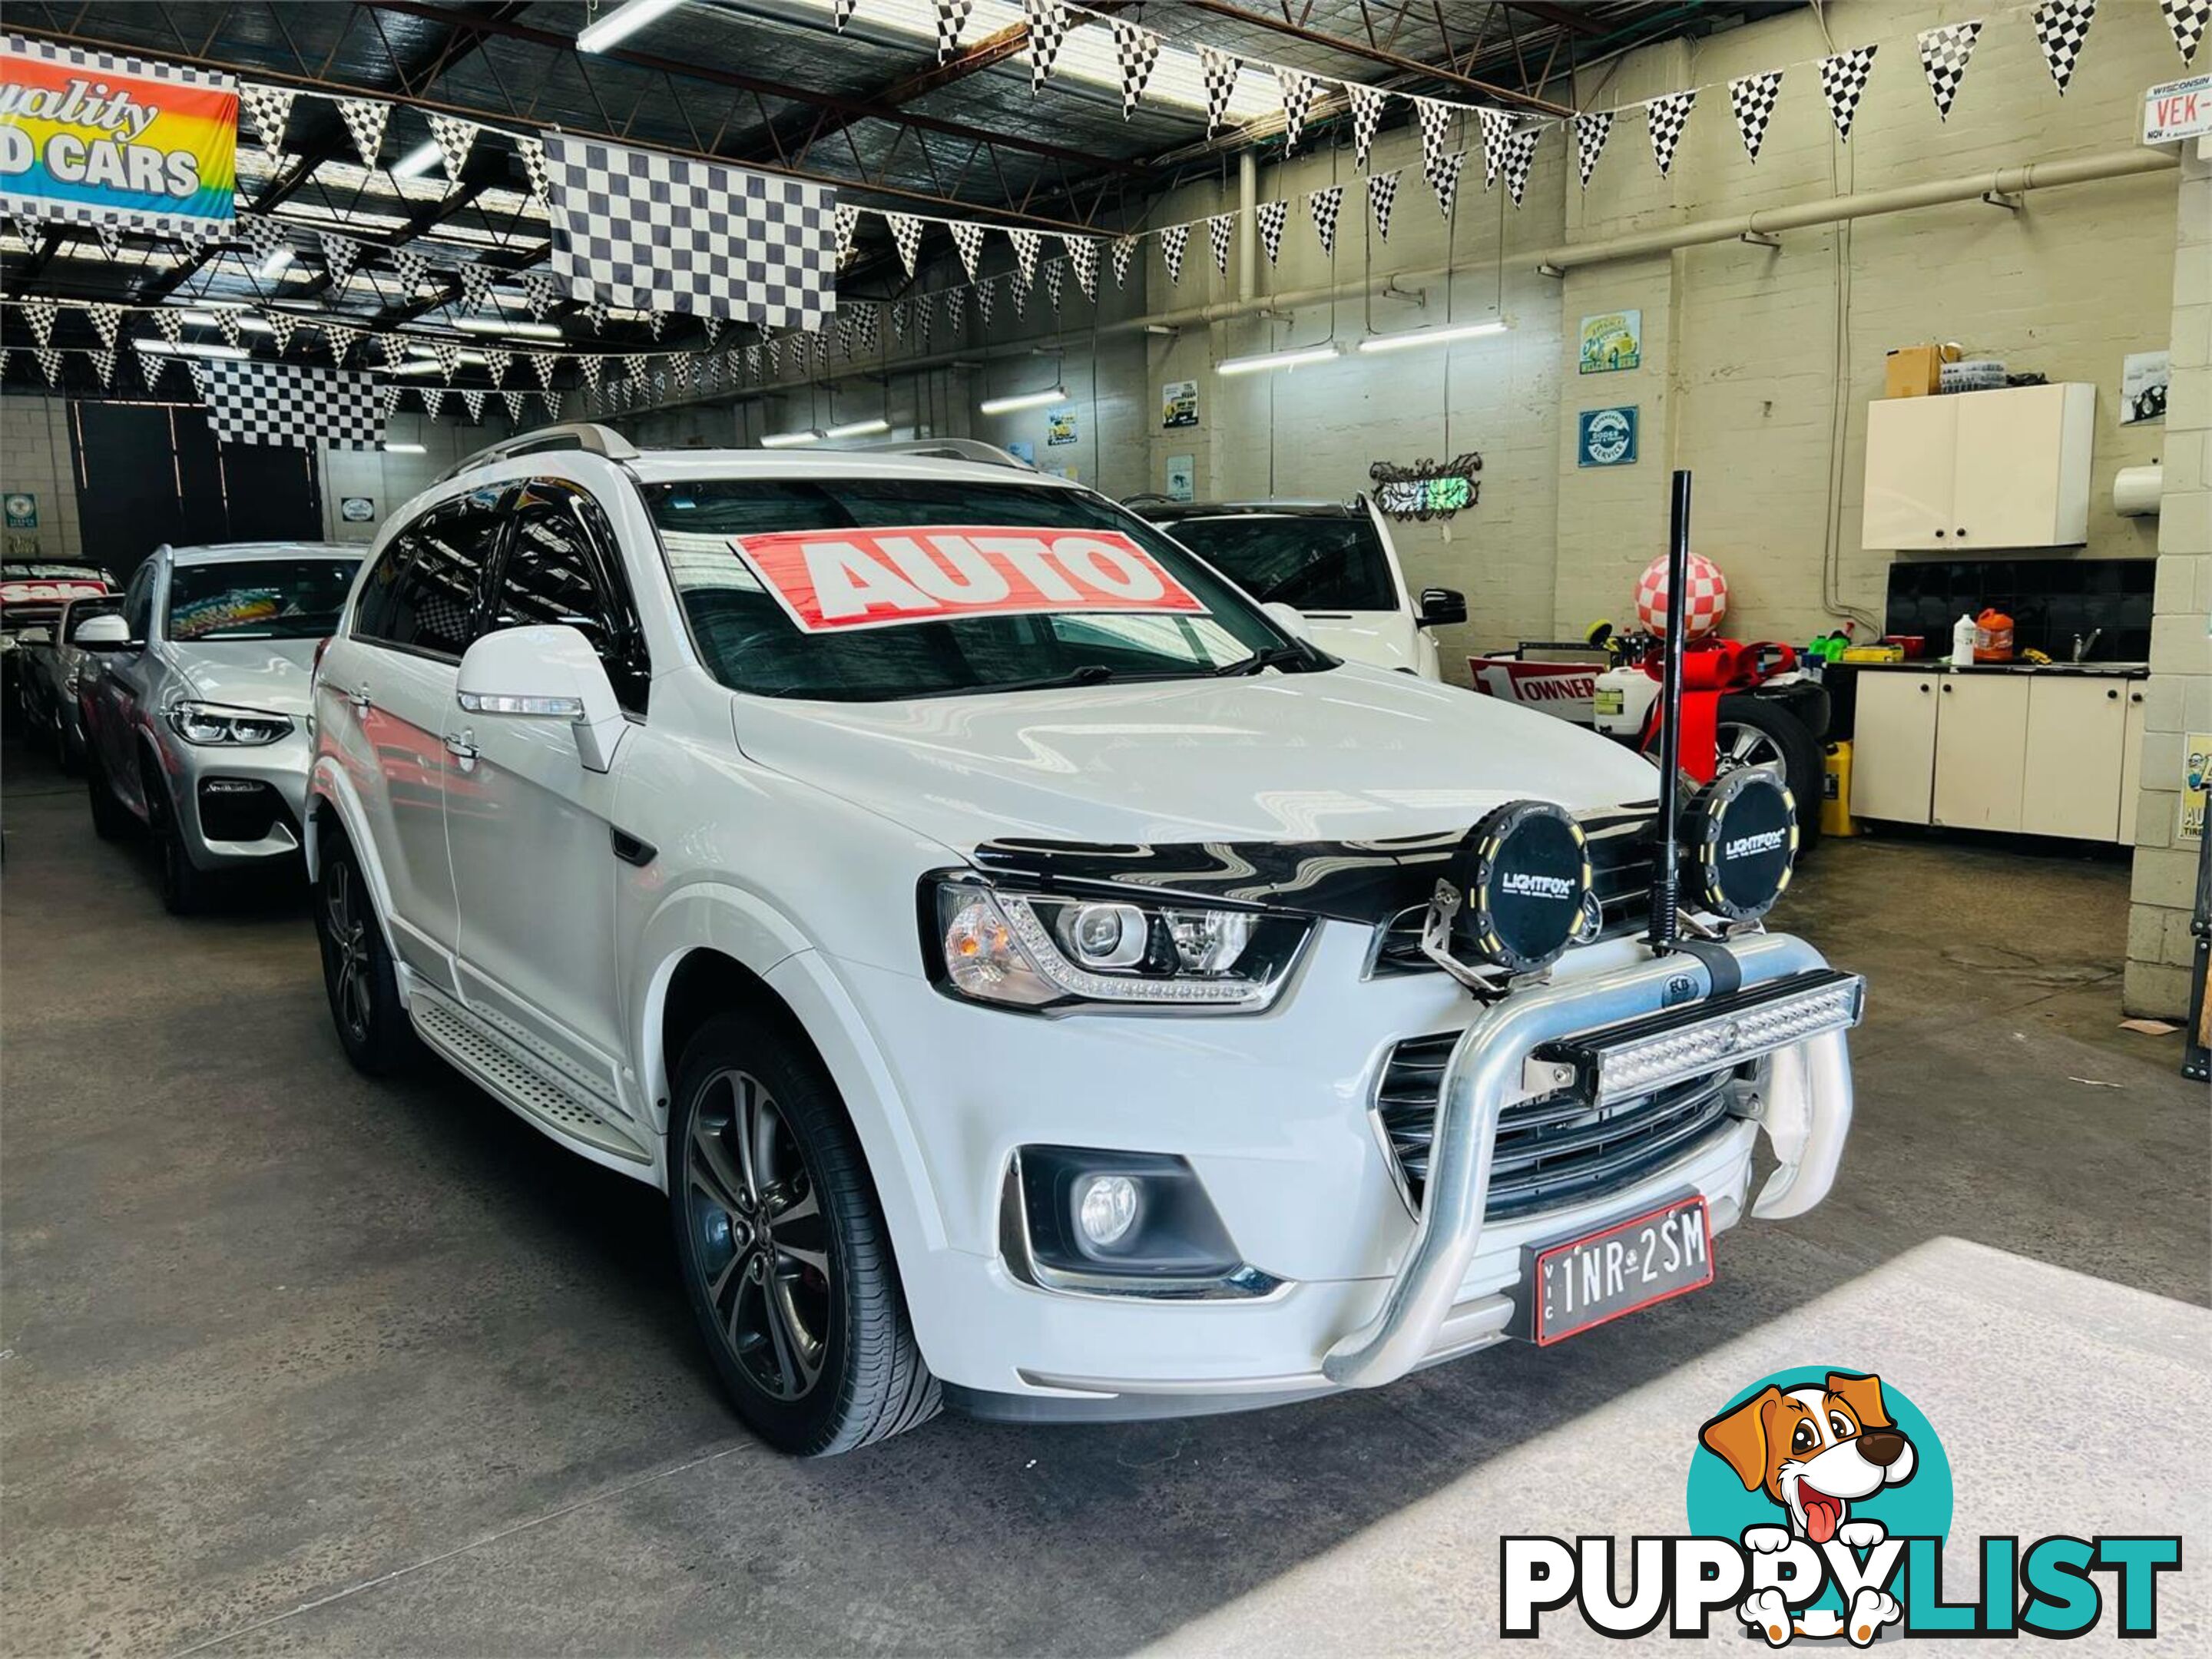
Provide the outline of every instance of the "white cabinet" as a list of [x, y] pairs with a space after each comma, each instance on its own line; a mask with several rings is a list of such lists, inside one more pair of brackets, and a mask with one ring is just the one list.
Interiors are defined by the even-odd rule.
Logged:
[[1936, 674], [1884, 671], [1859, 672], [1854, 729], [1850, 811], [1857, 817], [1923, 824], [1929, 823], [1937, 715]]
[[2066, 384], [1878, 401], [1869, 405], [1862, 541], [1865, 549], [1963, 552], [2081, 544], [2086, 538], [2094, 408], [2094, 385]]
[[2030, 833], [2103, 841], [2118, 839], [2130, 682], [2100, 678], [2039, 677], [2030, 678], [2021, 829]]
[[2026, 676], [1967, 673], [1943, 676], [1939, 685], [1932, 822], [1944, 827], [2015, 831], [2021, 827], [2022, 790], [2031, 684]]
[[2125, 690], [2126, 706], [2117, 838], [2122, 845], [2135, 845], [2142, 755], [2146, 732], [2146, 713], [2144, 682], [2130, 682]]

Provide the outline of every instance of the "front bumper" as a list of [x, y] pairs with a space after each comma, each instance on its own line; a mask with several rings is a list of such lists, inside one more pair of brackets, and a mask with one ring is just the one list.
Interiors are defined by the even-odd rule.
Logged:
[[297, 857], [300, 853], [307, 774], [312, 760], [312, 739], [296, 726], [276, 743], [255, 746], [195, 745], [163, 733], [173, 801], [194, 866], [208, 872]]

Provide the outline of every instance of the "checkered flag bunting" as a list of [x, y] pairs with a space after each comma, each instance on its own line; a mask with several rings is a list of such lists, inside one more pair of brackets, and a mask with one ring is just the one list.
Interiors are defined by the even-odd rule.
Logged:
[[578, 360], [580, 373], [588, 388], [596, 395], [601, 386], [605, 374], [605, 358], [598, 355], [580, 356]]
[[511, 422], [519, 428], [523, 423], [529, 394], [526, 391], [505, 390], [499, 394], [507, 409]]
[[948, 225], [965, 273], [971, 282], [975, 280], [984, 246], [986, 227], [980, 223], [963, 221], [951, 221]]
[[34, 350], [33, 357], [50, 387], [58, 388], [63, 376], [64, 359], [62, 352], [55, 349], [42, 346]]
[[180, 342], [184, 319], [179, 310], [170, 307], [163, 307], [153, 311], [152, 319], [156, 331], [165, 341], [172, 345]]
[[1941, 118], [1947, 119], [1972, 58], [1983, 23], [1979, 18], [1921, 31], [1917, 38], [1921, 64]]
[[440, 151], [449, 182], [458, 182], [472, 150], [478, 129], [474, 123], [459, 118], [431, 112], [427, 118], [433, 139]]
[[242, 331], [238, 308], [232, 307], [225, 307], [216, 310], [214, 313], [218, 331], [228, 345], [234, 349], [240, 347], [242, 338]]
[[1007, 279], [1013, 299], [1017, 318], [1026, 316], [1026, 308], [1033, 287], [1033, 276], [1025, 275], [1018, 270], [1009, 274]]
[[392, 106], [378, 100], [343, 99], [337, 100], [339, 113], [364, 167], [373, 169], [376, 167]]
[[216, 435], [222, 441], [247, 444], [307, 446], [319, 441], [341, 449], [374, 450], [382, 447], [384, 420], [374, 383], [368, 375], [332, 369], [238, 360], [214, 360], [193, 364]]
[[447, 393], [443, 388], [426, 386], [416, 389], [426, 415], [434, 421], [439, 416]]
[[1729, 99], [1748, 157], [1755, 163], [1778, 99], [1784, 72], [1780, 70], [1734, 79], [1729, 82]]
[[969, 290], [966, 285], [957, 285], [943, 290], [941, 301], [948, 332], [957, 336], [964, 330], [967, 297]]
[[[404, 297], [411, 298], [427, 279], [429, 270], [426, 257], [408, 249], [401, 248], [393, 251], [392, 256]], [[550, 276], [542, 277], [546, 285], [547, 304], [549, 311], [555, 294]]]
[[1363, 172], [1367, 167], [1369, 156], [1387, 105], [1387, 94], [1379, 89], [1357, 82], [1346, 82], [1345, 86], [1352, 112], [1355, 144], [1355, 166]]
[[1258, 204], [1255, 209], [1255, 221], [1260, 240], [1271, 266], [1278, 263], [1288, 213], [1288, 201], [1279, 200]]
[[1042, 93], [1061, 46], [1073, 25], [1069, 12], [1060, 0], [1024, 0], [1028, 31], [1033, 95]]
[[1182, 270], [1191, 228], [1188, 223], [1164, 228], [1159, 234], [1163, 255], [1172, 283], [1179, 285]]
[[1064, 235], [1060, 237], [1079, 287], [1086, 299], [1095, 303], [1097, 296], [1098, 264], [1098, 245], [1096, 239], [1077, 235]]
[[1540, 127], [1531, 127], [1513, 135], [1506, 143], [1501, 161], [1501, 170], [1515, 207], [1519, 209], [1532, 167], [1534, 155], [1543, 130]]
[[1576, 135], [1578, 171], [1582, 189], [1587, 191], [1596, 165], [1611, 132], [1614, 119], [1613, 111], [1581, 112], [1574, 119]]
[[92, 229], [105, 257], [113, 259], [121, 245], [122, 232], [118, 226], [104, 222], [93, 224]]
[[1382, 240], [1387, 241], [1390, 218], [1398, 187], [1400, 170], [1393, 170], [1388, 173], [1370, 175], [1367, 181], [1369, 202], [1376, 228]]
[[1345, 187], [1339, 183], [1310, 193], [1309, 199], [1310, 214], [1324, 254], [1332, 258]]
[[2185, 63], [2191, 64], [2209, 24], [2212, 24], [2212, 0], [2160, 0], [2160, 9], [2172, 36]]
[[611, 308], [608, 301], [603, 298], [592, 297], [578, 301], [588, 325], [596, 332], [605, 331], [610, 319]]
[[504, 381], [514, 358], [512, 350], [488, 348], [483, 351], [487, 375], [495, 387]]
[[426, 342], [442, 378], [449, 384], [461, 365], [461, 348], [458, 342], [440, 339]]
[[168, 356], [140, 349], [136, 355], [145, 388], [150, 392], [158, 389], [158, 384], [164, 368], [173, 359]]
[[1063, 259], [1047, 262], [1042, 271], [1049, 308], [1055, 316], [1060, 309], [1066, 263]]
[[937, 60], [940, 64], [951, 58], [958, 49], [962, 34], [974, 6], [974, 0], [936, 0], [936, 26]]
[[459, 394], [472, 422], [481, 423], [489, 394], [483, 390], [471, 388], [460, 391]]
[[860, 210], [857, 207], [841, 203], [832, 210], [836, 264], [841, 267], [850, 259], [853, 253]]
[[1006, 233], [1012, 245], [1022, 286], [1025, 288], [1034, 281], [1042, 243], [1041, 232], [1018, 227], [1008, 228]]
[[[298, 323], [298, 319], [288, 313], [271, 309], [264, 311], [264, 317], [280, 356], [288, 350]], [[457, 361], [459, 347], [453, 347]]]
[[858, 307], [859, 315], [859, 341], [862, 354], [872, 354], [877, 350], [879, 334], [879, 317], [881, 307], [871, 302], [860, 302]]
[[1647, 124], [1654, 161], [1663, 178], [1668, 174], [1673, 159], [1696, 98], [1695, 88], [1651, 100], [1646, 106]]
[[546, 352], [531, 352], [524, 355], [529, 366], [538, 380], [542, 388], [550, 389], [560, 360], [559, 354]]
[[894, 343], [902, 345], [907, 337], [911, 313], [911, 302], [904, 299], [893, 302], [890, 307], [891, 334]]
[[490, 266], [474, 262], [460, 264], [458, 272], [464, 307], [472, 312], [483, 310], [495, 283], [495, 273]]
[[118, 361], [118, 352], [111, 348], [104, 348], [89, 353], [97, 376], [103, 389], [112, 389]]
[[532, 201], [541, 205], [550, 205], [550, 167], [545, 145], [542, 139], [521, 136], [515, 140], [518, 155], [523, 163], [530, 196]]
[[535, 270], [525, 272], [521, 279], [526, 307], [533, 319], [543, 321], [550, 313], [558, 301], [557, 289], [549, 273]]
[[241, 105], [252, 118], [255, 131], [271, 161], [281, 160], [288, 118], [296, 95], [294, 89], [242, 82], [238, 88]]
[[1229, 212], [1210, 216], [1206, 222], [1212, 255], [1220, 275], [1227, 276], [1231, 242], [1237, 219], [1236, 212]]
[[1160, 37], [1140, 27], [1116, 18], [1108, 20], [1119, 73], [1125, 121], [1133, 115], [1157, 61], [1160, 47]]
[[235, 216], [233, 227], [234, 237], [246, 244], [256, 263], [265, 263], [281, 248], [287, 245], [287, 234], [283, 223], [273, 216], [264, 214], [243, 214]]
[[987, 329], [994, 319], [995, 279], [987, 279], [973, 284], [973, 291], [979, 318]]
[[1413, 100], [1419, 131], [1424, 176], [1433, 179], [1435, 170], [1445, 151], [1454, 107], [1438, 100], [1417, 97]]
[[1232, 55], [1200, 44], [1196, 47], [1206, 102], [1208, 137], [1213, 137], [1226, 118], [1241, 68], [1241, 61]]
[[95, 304], [86, 307], [87, 316], [106, 346], [111, 349], [115, 346], [119, 334], [123, 307], [116, 304]]
[[2032, 15], [2032, 25], [2040, 50], [2061, 97], [2066, 92], [2096, 10], [2097, 0], [2045, 0]]
[[1506, 112], [1484, 107], [1477, 110], [1484, 155], [1486, 191], [1494, 186], [1513, 126], [1512, 118]]
[[908, 277], [911, 280], [916, 273], [923, 231], [922, 221], [914, 216], [899, 213], [886, 213], [883, 216], [890, 230], [902, 264]]
[[840, 33], [850, 20], [857, 6], [858, 0], [833, 0], [831, 17], [834, 29]]
[[1286, 154], [1296, 149], [1319, 84], [1314, 77], [1298, 70], [1275, 64], [1273, 70], [1284, 110]]
[[577, 299], [599, 298], [638, 311], [668, 310], [734, 318], [767, 327], [815, 326], [835, 308], [835, 190], [804, 181], [562, 135], [548, 140], [553, 177], [553, 270]]
[[1856, 109], [1864, 94], [1878, 46], [1868, 46], [1821, 58], [1818, 65], [1820, 83], [1839, 139], [1847, 142]]
[[646, 319], [650, 337], [657, 342], [664, 337], [670, 321], [669, 313], [655, 312], [648, 315]]
[[359, 263], [363, 251], [362, 244], [355, 239], [337, 233], [325, 231], [319, 233], [319, 241], [328, 274], [333, 287], [343, 289]]

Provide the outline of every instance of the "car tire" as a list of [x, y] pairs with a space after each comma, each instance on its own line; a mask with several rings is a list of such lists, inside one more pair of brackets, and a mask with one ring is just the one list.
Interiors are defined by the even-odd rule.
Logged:
[[165, 908], [173, 915], [191, 915], [205, 910], [212, 899], [216, 878], [198, 868], [191, 858], [179, 818], [166, 786], [150, 761], [143, 768], [143, 786], [149, 826], [161, 861], [161, 896]]
[[1731, 769], [1732, 753], [1743, 755], [1735, 763], [1780, 763], [1798, 811], [1800, 859], [1819, 841], [1824, 769], [1820, 747], [1803, 721], [1771, 701], [1746, 694], [1723, 696], [1716, 713], [1721, 771]]
[[920, 1425], [939, 1412], [941, 1395], [913, 1335], [884, 1217], [853, 1127], [835, 1085], [805, 1042], [777, 1020], [740, 1012], [708, 1020], [685, 1046], [678, 1070], [669, 1137], [672, 1225], [685, 1289], [716, 1367], [741, 1417], [769, 1445], [810, 1458], [844, 1453]]
[[389, 1076], [404, 1073], [417, 1064], [424, 1051], [400, 994], [394, 964], [374, 908], [371, 891], [349, 844], [334, 834], [325, 851], [312, 904], [328, 1000], [339, 1040], [352, 1066], [368, 1076]]
[[122, 840], [133, 826], [134, 821], [128, 810], [115, 794], [97, 753], [88, 755], [86, 770], [90, 814], [95, 835], [103, 841], [112, 842]]

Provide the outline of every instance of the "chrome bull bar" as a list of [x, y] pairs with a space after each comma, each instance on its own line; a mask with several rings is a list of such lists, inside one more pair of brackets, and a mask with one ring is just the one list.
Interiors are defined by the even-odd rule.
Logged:
[[[1858, 981], [1828, 972], [1820, 954], [1799, 938], [1763, 933], [1728, 944], [1741, 974], [1741, 992], [1720, 997], [1710, 1013], [1701, 1007], [1715, 987], [1706, 963], [1689, 953], [1668, 954], [1606, 974], [1534, 988], [1492, 1006], [1463, 1030], [1446, 1068], [1424, 1198], [1413, 1242], [1376, 1313], [1333, 1344], [1322, 1362], [1323, 1374], [1340, 1387], [1376, 1387], [1396, 1380], [1429, 1355], [1480, 1242], [1499, 1120], [1508, 1105], [1577, 1077], [1601, 1088], [1604, 1064], [1656, 1066], [1649, 1042], [1606, 1045], [1588, 1038], [1620, 1026], [1647, 1038], [1691, 1037], [1734, 1023], [1735, 1040], [1711, 1052], [1705, 1068], [1774, 1054], [1774, 1062], [1753, 1114], [1772, 1139], [1781, 1163], [1753, 1207], [1753, 1214], [1783, 1218], [1817, 1205], [1831, 1185], [1853, 1108], [1845, 1033], [1859, 1017]], [[1768, 989], [1831, 995], [1826, 1010], [1760, 1022], [1748, 1016]], [[1529, 1075], [1540, 1069], [1553, 1075], [1540, 1083]]]

